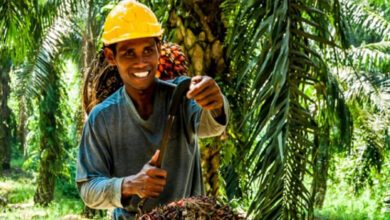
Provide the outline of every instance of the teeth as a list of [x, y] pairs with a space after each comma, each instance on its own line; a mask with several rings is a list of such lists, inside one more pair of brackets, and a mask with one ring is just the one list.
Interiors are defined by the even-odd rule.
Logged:
[[149, 74], [148, 70], [147, 72], [141, 72], [135, 73], [133, 74], [137, 77], [145, 77]]

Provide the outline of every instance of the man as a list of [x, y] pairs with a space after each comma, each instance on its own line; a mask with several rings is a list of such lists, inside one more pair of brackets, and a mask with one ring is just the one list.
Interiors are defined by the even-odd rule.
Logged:
[[109, 14], [104, 25], [103, 42], [105, 46], [104, 51], [105, 56], [110, 65], [116, 66], [125, 85], [92, 110], [85, 125], [79, 150], [76, 179], [80, 194], [85, 203], [92, 208], [101, 209], [116, 208], [113, 215], [114, 219], [124, 218], [133, 219], [137, 211], [137, 205], [141, 198], [148, 198], [144, 205], [145, 210], [150, 210], [160, 204], [165, 204], [178, 199], [191, 196], [204, 194], [204, 187], [202, 181], [198, 137], [207, 137], [219, 135], [223, 132], [227, 123], [228, 113], [228, 104], [214, 80], [206, 76], [196, 76], [191, 79], [191, 86], [181, 107], [172, 128], [162, 169], [155, 166], [159, 155], [158, 151], [168, 116], [168, 106], [175, 85], [158, 80], [155, 76], [159, 59], [160, 45], [160, 39], [163, 31], [153, 12], [145, 6], [133, 0], [127, 0], [119, 3]]

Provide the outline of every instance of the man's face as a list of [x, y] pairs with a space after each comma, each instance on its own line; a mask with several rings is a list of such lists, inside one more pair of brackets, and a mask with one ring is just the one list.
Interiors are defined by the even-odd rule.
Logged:
[[144, 90], [149, 88], [153, 85], [158, 64], [159, 54], [159, 46], [156, 42], [154, 38], [143, 38], [124, 41], [116, 43], [116, 53], [115, 57], [110, 49], [106, 48], [105, 53], [107, 59], [110, 64], [117, 66], [118, 70], [127, 90]]

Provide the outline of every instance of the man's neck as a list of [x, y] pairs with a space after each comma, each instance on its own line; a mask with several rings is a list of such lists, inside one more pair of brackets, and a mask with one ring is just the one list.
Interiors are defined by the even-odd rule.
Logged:
[[137, 111], [141, 117], [145, 120], [149, 118], [152, 115], [153, 111], [153, 104], [155, 89], [155, 84], [144, 90], [136, 90], [129, 88], [125, 86], [127, 94], [129, 95], [133, 102]]

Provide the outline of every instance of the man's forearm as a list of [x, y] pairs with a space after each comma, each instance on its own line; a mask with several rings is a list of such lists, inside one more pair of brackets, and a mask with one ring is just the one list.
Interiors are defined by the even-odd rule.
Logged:
[[122, 208], [121, 197], [121, 186], [124, 178], [115, 178], [97, 177], [85, 182], [80, 183], [80, 195], [86, 205], [92, 208], [97, 209], [106, 209], [119, 207]]

